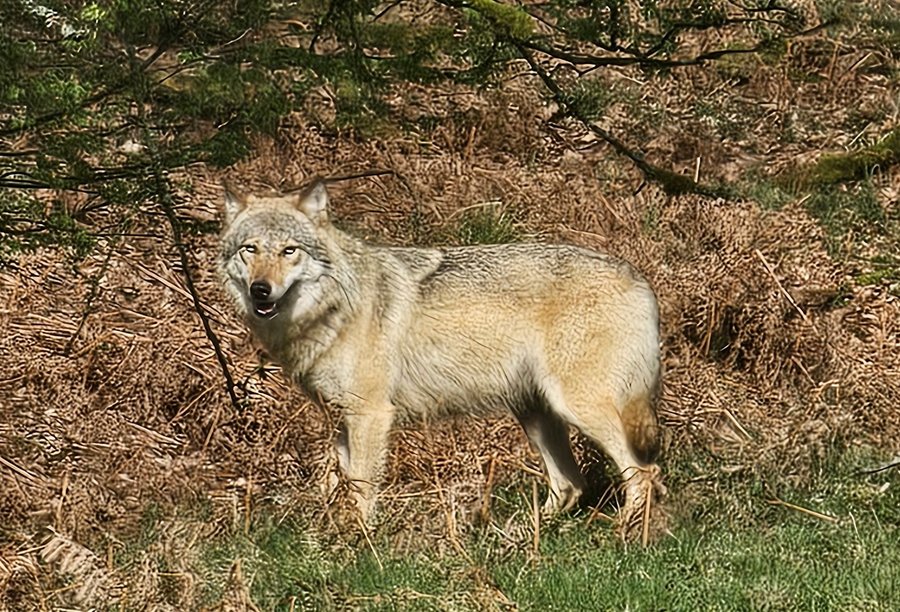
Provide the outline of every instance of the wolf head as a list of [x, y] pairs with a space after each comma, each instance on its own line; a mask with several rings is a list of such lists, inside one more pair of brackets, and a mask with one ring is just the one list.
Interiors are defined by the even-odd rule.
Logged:
[[265, 196], [245, 195], [226, 185], [223, 212], [224, 218], [220, 266], [228, 291], [234, 298], [242, 314], [258, 324], [282, 315], [294, 320], [313, 310], [321, 303], [332, 266], [328, 255], [327, 236], [330, 225], [327, 214], [328, 195], [323, 184], [319, 181], [303, 193]]

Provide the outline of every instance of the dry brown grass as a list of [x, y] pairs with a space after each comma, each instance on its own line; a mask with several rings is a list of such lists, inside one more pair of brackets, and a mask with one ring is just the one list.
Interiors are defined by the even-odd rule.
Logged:
[[[888, 286], [855, 286], [860, 263], [832, 258], [821, 228], [797, 201], [774, 212], [754, 202], [724, 202], [689, 196], [672, 198], [647, 185], [604, 148], [573, 126], [541, 126], [548, 113], [526, 87], [502, 92], [405, 92], [404, 115], [426, 114], [442, 118], [435, 128], [399, 131], [371, 140], [352, 133], [328, 134], [300, 119], [276, 141], [259, 142], [254, 159], [230, 170], [227, 176], [246, 185], [296, 186], [315, 174], [338, 175], [385, 167], [395, 174], [345, 182], [334, 187], [335, 217], [361, 235], [382, 242], [450, 241], [462, 211], [493, 202], [512, 212], [522, 234], [594, 247], [626, 257], [644, 270], [657, 289], [662, 307], [666, 377], [661, 413], [666, 430], [665, 462], [713, 450], [730, 470], [778, 468], [787, 479], [803, 480], [813, 463], [835, 445], [862, 442], [898, 451], [900, 424], [900, 303]], [[200, 578], [188, 570], [199, 543], [224, 529], [242, 528], [260, 511], [310, 516], [327, 530], [330, 519], [318, 487], [328, 470], [335, 416], [316, 407], [287, 385], [275, 366], [262, 360], [243, 327], [231, 314], [215, 276], [216, 237], [191, 237], [192, 273], [247, 403], [240, 413], [230, 405], [214, 355], [192, 306], [166, 226], [148, 221], [144, 228], [156, 236], [119, 239], [75, 264], [63, 253], [44, 251], [24, 256], [0, 274], [0, 513], [5, 518], [0, 545], [0, 609], [48, 609], [61, 603], [161, 601], [160, 591], [176, 589], [183, 606], [193, 606]], [[608, 77], [638, 100], [645, 116], [622, 108], [611, 115], [618, 128], [657, 160], [708, 180], [758, 174], [771, 176], [850, 140], [848, 115], [888, 103], [891, 89], [860, 51], [815, 38], [795, 44], [778, 65], [743, 59], [729, 69], [752, 75], [749, 84], [737, 84], [727, 71], [686, 69], [665, 80], [620, 70]], [[537, 462], [510, 418], [468, 425], [434, 424], [397, 431], [384, 488], [384, 524], [398, 550], [454, 547], [487, 511], [491, 487], [530, 478]], [[203, 517], [168, 518], [154, 546], [121, 564], [124, 537], [138, 536], [147, 512], [169, 517], [198, 504], [208, 509]], [[220, 175], [200, 169], [186, 177], [193, 185], [183, 217], [215, 218]], [[252, 607], [239, 564], [232, 569], [221, 610]], [[896, 218], [900, 172], [875, 176], [881, 205]], [[532, 537], [527, 517], [501, 526], [514, 542]], [[718, 115], [693, 112], [699, 100], [709, 100]], [[798, 83], [795, 71], [811, 71], [822, 79]], [[152, 553], [170, 560], [165, 570], [151, 560]], [[656, 112], [659, 128], [649, 129], [646, 118]], [[878, 132], [874, 118], [863, 131]], [[781, 138], [789, 126], [798, 136]]]

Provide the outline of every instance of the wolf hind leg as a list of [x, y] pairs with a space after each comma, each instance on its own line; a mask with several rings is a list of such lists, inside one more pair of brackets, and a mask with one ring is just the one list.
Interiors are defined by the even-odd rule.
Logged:
[[564, 405], [567, 410], [563, 417], [595, 443], [613, 461], [622, 477], [625, 500], [618, 517], [619, 530], [624, 539], [633, 539], [640, 534], [646, 542], [648, 512], [666, 492], [661, 480], [661, 472], [657, 465], [643, 461], [634, 450], [626, 424], [622, 418], [614, 400], [608, 397], [574, 393], [569, 392], [564, 401], [558, 396], [555, 403]]
[[543, 407], [529, 410], [517, 416], [534, 448], [540, 453], [550, 486], [547, 498], [542, 508], [542, 513], [549, 516], [570, 510], [578, 501], [586, 485], [585, 480], [573, 456], [569, 438], [568, 425], [554, 413]]

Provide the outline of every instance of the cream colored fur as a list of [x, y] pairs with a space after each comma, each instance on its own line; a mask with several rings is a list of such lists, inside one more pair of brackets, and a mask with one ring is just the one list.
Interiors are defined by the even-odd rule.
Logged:
[[319, 183], [302, 195], [246, 196], [227, 190], [220, 267], [227, 287], [255, 336], [309, 394], [339, 408], [344, 422], [336, 445], [341, 466], [352, 483], [358, 508], [367, 519], [374, 509], [376, 485], [385, 459], [389, 429], [400, 419], [457, 413], [483, 413], [505, 408], [516, 416], [542, 457], [551, 487], [544, 508], [548, 514], [574, 507], [586, 484], [569, 448], [569, 426], [574, 426], [600, 446], [622, 472], [627, 488], [623, 520], [630, 520], [651, 493], [658, 433], [654, 404], [660, 381], [657, 301], [648, 283], [627, 263], [593, 251], [565, 245], [519, 244], [439, 249], [381, 247], [367, 244], [335, 228], [329, 221], [325, 187]]

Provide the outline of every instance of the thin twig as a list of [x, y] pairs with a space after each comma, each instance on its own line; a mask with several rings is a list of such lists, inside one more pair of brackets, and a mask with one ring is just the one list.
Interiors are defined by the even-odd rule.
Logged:
[[532, 499], [533, 521], [533, 554], [535, 558], [540, 557], [540, 540], [541, 522], [539, 500], [537, 480], [532, 480]]
[[336, 2], [332, 0], [329, 4], [328, 8], [322, 20], [317, 25], [307, 51], [312, 54], [316, 53], [316, 45], [325, 27], [326, 23], [331, 23], [336, 6]]
[[861, 469], [856, 472], [858, 474], [873, 474], [878, 473], [892, 469], [900, 467], [900, 457], [896, 457], [888, 462], [884, 464], [874, 468]]
[[768, 504], [782, 506], [808, 515], [821, 520], [832, 523], [836, 523], [840, 520], [835, 517], [828, 515], [800, 506], [776, 498], [768, 500]]
[[805, 322], [809, 324], [809, 319], [807, 315], [799, 306], [788, 291], [784, 287], [775, 274], [774, 270], [771, 265], [759, 249], [754, 249], [754, 254], [759, 258], [767, 272], [775, 282], [780, 291], [797, 311]]
[[646, 482], [646, 487], [647, 489], [642, 520], [642, 545], [645, 549], [649, 543], [649, 537], [650, 517], [654, 486], [652, 479], [648, 479]]
[[252, 471], [248, 474], [245, 490], [244, 503], [244, 535], [248, 536], [250, 531], [251, 521], [252, 492], [253, 480], [253, 476]]
[[493, 483], [495, 475], [495, 470], [496, 458], [492, 455], [489, 463], [484, 492], [480, 509], [480, 516], [483, 523], [487, 524], [490, 518], [491, 510], [491, 496]]
[[447, 527], [451, 542], [456, 550], [468, 558], [468, 554], [461, 542], [459, 536], [458, 528], [454, 514], [454, 509], [450, 502], [444, 494], [445, 489], [435, 464], [432, 464], [432, 473], [437, 489], [437, 494], [442, 507], [445, 509], [445, 523]]
[[353, 174], [323, 177], [322, 181], [326, 183], [331, 183], [370, 177], [397, 174], [393, 169], [380, 169], [378, 170], [371, 170]]
[[180, 223], [176, 216], [171, 196], [166, 182], [163, 178], [160, 170], [155, 170], [155, 175], [158, 201], [166, 216], [172, 230], [174, 243], [178, 252], [186, 286], [191, 296], [195, 311], [200, 318], [206, 335], [212, 346], [226, 382], [226, 388], [233, 407], [238, 413], [242, 412], [242, 407], [235, 391], [235, 384], [230, 372], [221, 344], [211, 325], [210, 320], [204, 308], [190, 272], [189, 260], [180, 227]]
[[534, 58], [525, 44], [521, 42], [513, 42], [521, 56], [542, 81], [565, 116], [574, 118], [586, 128], [608, 144], [619, 154], [629, 159], [641, 172], [646, 180], [659, 184], [669, 194], [694, 193], [711, 197], [726, 197], [727, 193], [721, 189], [695, 182], [692, 178], [657, 166], [647, 161], [641, 153], [632, 149], [612, 134], [589, 119], [570, 103], [569, 97], [558, 84], [540, 65]]
[[79, 322], [75, 330], [67, 342], [63, 350], [63, 355], [70, 356], [75, 343], [80, 335], [92, 311], [93, 303], [100, 293], [101, 278], [106, 274], [116, 245], [118, 241], [116, 240], [110, 242], [103, 261], [98, 272], [90, 278], [90, 282], [91, 288], [86, 300]]
[[12, 460], [7, 459], [2, 455], [0, 455], [0, 465], [14, 472], [27, 480], [33, 484], [39, 484], [43, 478], [38, 475], [20, 466]]
[[361, 530], [365, 540], [376, 561], [381, 571], [384, 572], [384, 567], [379, 555], [370, 537], [368, 528], [361, 516], [357, 512], [356, 517], [357, 523]]

